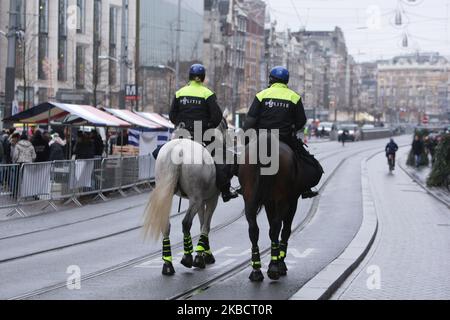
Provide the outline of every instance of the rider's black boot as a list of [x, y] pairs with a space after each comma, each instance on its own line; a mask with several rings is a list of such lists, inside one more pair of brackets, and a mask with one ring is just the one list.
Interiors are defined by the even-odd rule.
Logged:
[[306, 191], [302, 194], [302, 198], [304, 199], [313, 198], [319, 195], [319, 193], [311, 190], [311, 189]]

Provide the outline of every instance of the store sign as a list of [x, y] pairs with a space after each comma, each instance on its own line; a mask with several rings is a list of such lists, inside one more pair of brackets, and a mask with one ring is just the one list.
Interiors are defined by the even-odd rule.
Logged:
[[126, 85], [125, 98], [128, 101], [137, 101], [138, 99], [137, 86], [135, 85]]

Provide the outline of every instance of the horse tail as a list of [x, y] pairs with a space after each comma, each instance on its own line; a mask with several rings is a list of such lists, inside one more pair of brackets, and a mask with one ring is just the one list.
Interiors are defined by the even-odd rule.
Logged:
[[161, 154], [157, 161], [157, 173], [159, 178], [155, 188], [152, 192], [148, 203], [143, 214], [145, 215], [143, 229], [144, 238], [146, 238], [150, 235], [154, 240], [158, 240], [160, 236], [165, 230], [169, 222], [169, 218], [172, 205], [172, 200], [177, 188], [181, 166], [174, 163], [170, 158], [170, 153]]
[[257, 163], [257, 171], [255, 184], [253, 196], [250, 205], [252, 208], [256, 208], [257, 215], [260, 213], [264, 205], [266, 200], [269, 199], [272, 192], [275, 180], [275, 175], [261, 175], [261, 164]]

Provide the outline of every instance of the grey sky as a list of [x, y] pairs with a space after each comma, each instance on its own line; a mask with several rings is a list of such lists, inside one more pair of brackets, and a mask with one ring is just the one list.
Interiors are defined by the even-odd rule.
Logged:
[[[298, 30], [301, 26], [305, 26], [307, 30], [333, 30], [335, 26], [339, 26], [343, 29], [349, 51], [357, 61], [365, 61], [383, 58], [388, 58], [398, 54], [420, 51], [437, 51], [446, 56], [450, 56], [450, 23], [449, 18], [450, 0], [419, 0], [417, 4], [413, 6], [405, 4], [410, 0], [281, 0], [266, 0], [272, 19], [277, 19], [279, 31], [288, 28], [294, 31]], [[404, 11], [404, 26], [400, 28], [394, 25], [395, 13], [399, 2]], [[402, 47], [402, 39], [405, 32], [409, 35], [409, 45], [406, 49]], [[381, 13], [377, 23], [377, 11]]]

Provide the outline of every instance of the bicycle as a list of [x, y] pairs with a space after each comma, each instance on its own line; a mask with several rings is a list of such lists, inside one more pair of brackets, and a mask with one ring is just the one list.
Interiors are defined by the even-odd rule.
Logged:
[[394, 171], [395, 167], [395, 161], [394, 156], [393, 154], [389, 154], [388, 156], [388, 160], [389, 170], [390, 172]]

